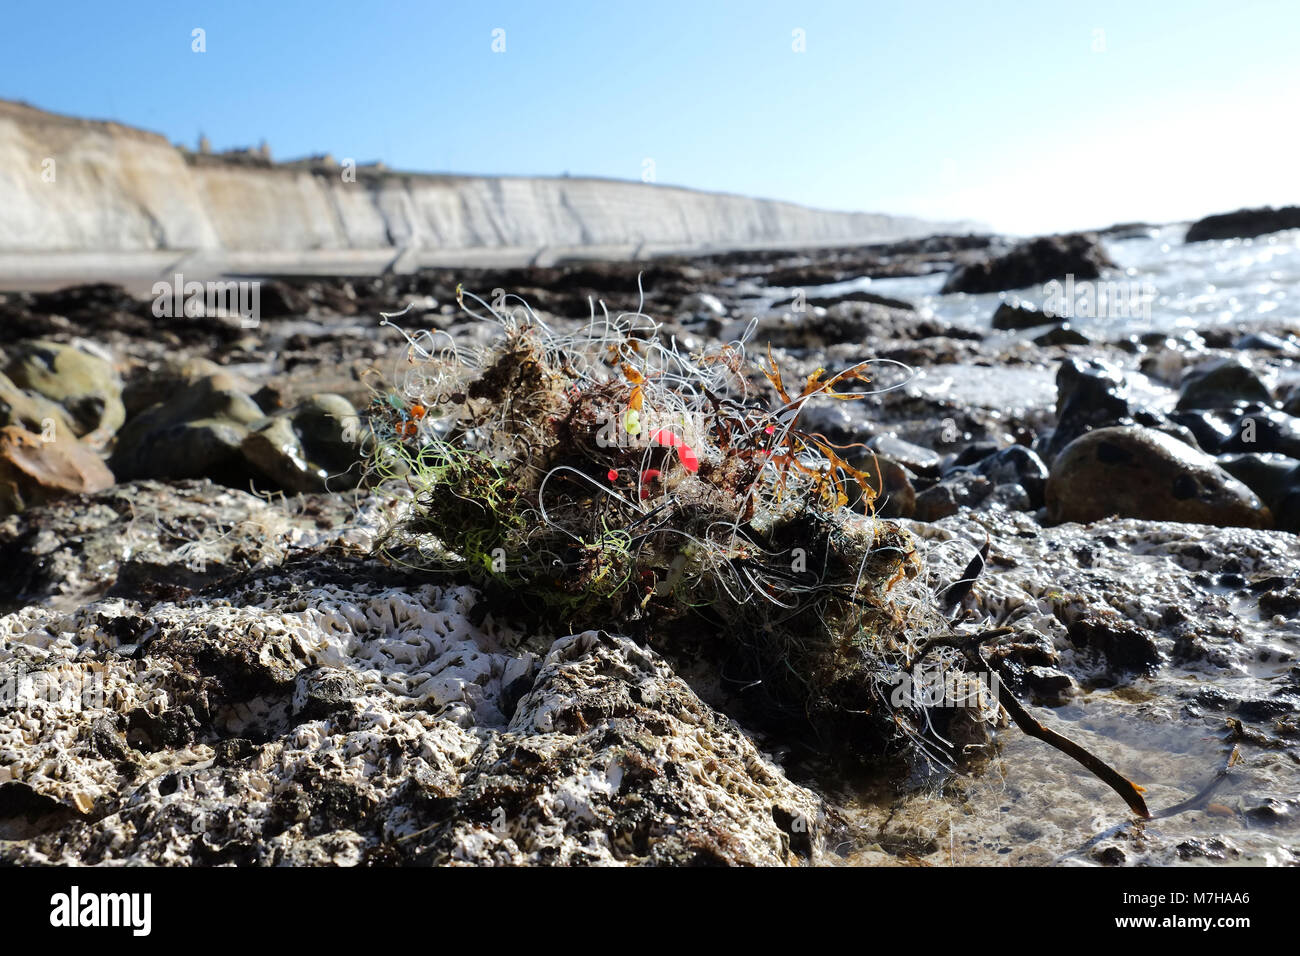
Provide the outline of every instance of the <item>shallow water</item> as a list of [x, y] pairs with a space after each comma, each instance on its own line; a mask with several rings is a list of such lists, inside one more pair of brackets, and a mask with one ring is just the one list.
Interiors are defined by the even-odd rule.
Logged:
[[[1077, 678], [1077, 691], [1059, 707], [1029, 700], [1034, 717], [1083, 744], [1142, 787], [1154, 819], [1139, 822], [1107, 787], [1067, 756], [1009, 726], [999, 732], [1000, 750], [982, 768], [901, 798], [885, 789], [860, 792], [852, 803], [867, 836], [843, 858], [851, 865], [919, 861], [935, 864], [1293, 864], [1300, 836], [1300, 758], [1295, 755], [1293, 718], [1242, 719], [1250, 739], [1237, 741], [1238, 760], [1210, 792], [1235, 742], [1228, 722], [1238, 701], [1287, 700], [1292, 692], [1295, 662], [1300, 646], [1300, 621], [1262, 615], [1256, 598], [1215, 582], [1219, 568], [1236, 562], [1246, 576], [1294, 569], [1297, 539], [1288, 534], [1110, 520], [1091, 527], [1064, 525], [1039, 531], [1025, 515], [982, 515], [950, 518], [933, 525], [909, 525], [928, 547], [927, 565], [942, 578], [957, 574], [970, 550], [952, 546], [994, 534], [993, 556], [1012, 561], [985, 574], [972, 594], [972, 604], [990, 624], [1011, 623], [1052, 635], [1061, 653], [1061, 669]], [[1072, 603], [1113, 612], [1158, 634], [1169, 657], [1154, 674], [1114, 674], [1087, 651], [1072, 647], [1053, 608]], [[1179, 632], [1163, 623], [1166, 608], [1181, 608], [1194, 616], [1188, 632], [1203, 642], [1204, 652], [1187, 659], [1166, 642]], [[1109, 546], [1091, 549], [1088, 563], [1074, 558], [1101, 537]], [[1190, 544], [1203, 544], [1211, 557], [1196, 558]]]
[[[1102, 282], [1123, 283], [1122, 291], [1138, 296], [1145, 282], [1153, 289], [1149, 317], [1071, 315], [1071, 325], [1108, 337], [1155, 330], [1172, 331], [1183, 328], [1225, 326], [1244, 327], [1256, 322], [1286, 320], [1300, 316], [1300, 229], [1246, 239], [1183, 244], [1187, 225], [1176, 224], [1156, 228], [1152, 234], [1132, 238], [1103, 240], [1104, 248], [1123, 271], [1106, 275]], [[1049, 295], [1040, 288], [985, 294], [938, 294], [946, 276], [945, 271], [923, 276], [872, 279], [867, 277], [803, 290], [810, 298], [867, 290], [914, 303], [920, 311], [957, 325], [986, 328], [1000, 301], [1021, 299], [1041, 308]], [[792, 297], [794, 289], [771, 290], [772, 302]]]

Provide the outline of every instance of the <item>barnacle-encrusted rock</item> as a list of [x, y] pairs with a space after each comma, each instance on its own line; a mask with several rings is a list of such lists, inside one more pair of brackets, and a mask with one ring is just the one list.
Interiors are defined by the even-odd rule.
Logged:
[[789, 781], [730, 720], [714, 712], [653, 653], [627, 639], [593, 631], [560, 639], [540, 658], [508, 630], [469, 623], [476, 594], [465, 588], [393, 588], [356, 571], [309, 565], [255, 577], [218, 595], [144, 609], [133, 602], [112, 598], [67, 614], [34, 606], [0, 619], [0, 684], [10, 692], [0, 712], [1, 860], [6, 862], [348, 864], [365, 863], [675, 863], [782, 864], [821, 853], [823, 810], [815, 795]]
[[789, 782], [728, 719], [709, 708], [656, 654], [623, 637], [592, 631], [558, 640], [540, 665], [534, 686], [519, 703], [504, 733], [491, 735], [476, 754], [447, 819], [420, 848], [419, 859], [435, 862], [551, 863], [778, 864], [819, 853], [824, 829], [820, 801], [808, 791]]
[[202, 481], [164, 483], [145, 481], [121, 484], [90, 495], [60, 499], [0, 521], [0, 560], [7, 572], [0, 576], [0, 607], [13, 602], [88, 603], [110, 590], [139, 600], [176, 599], [259, 566], [282, 561], [287, 549], [357, 538], [354, 530], [338, 526], [351, 507], [341, 496], [320, 496], [274, 505], [250, 494]]
[[[0, 859], [15, 862], [151, 863], [640, 862], [785, 863], [819, 854], [824, 824], [821, 802], [762, 756], [738, 726], [703, 703], [658, 655], [625, 638], [594, 632], [555, 640], [525, 637], [480, 619], [481, 600], [471, 589], [427, 585], [377, 563], [335, 552], [280, 563], [291, 549], [365, 538], [366, 525], [344, 528], [336, 495], [306, 499], [294, 510], [206, 482], [139, 482], [86, 499], [56, 502], [0, 524], [0, 551], [30, 572], [6, 598], [52, 599], [0, 618], [0, 838]], [[134, 598], [94, 598], [110, 588]]]

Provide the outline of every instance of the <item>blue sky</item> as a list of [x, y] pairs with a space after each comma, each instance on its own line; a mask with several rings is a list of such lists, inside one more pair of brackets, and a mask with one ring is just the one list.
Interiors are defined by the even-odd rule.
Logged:
[[[977, 219], [1007, 231], [1034, 232], [1104, 225], [1121, 220], [1187, 218], [1246, 205], [1300, 203], [1300, 2], [1141, 2], [795, 2], [714, 0], [627, 2], [244, 2], [0, 2], [0, 97], [25, 100], [43, 108], [145, 127], [192, 146], [202, 130], [218, 149], [268, 140], [277, 159], [321, 152], [415, 170], [513, 174], [586, 174], [639, 180], [650, 158], [658, 182], [785, 199], [820, 207]], [[206, 53], [191, 51], [194, 28], [205, 30]], [[492, 52], [495, 29], [505, 30], [505, 52]], [[803, 30], [805, 51], [795, 53], [795, 30]]]

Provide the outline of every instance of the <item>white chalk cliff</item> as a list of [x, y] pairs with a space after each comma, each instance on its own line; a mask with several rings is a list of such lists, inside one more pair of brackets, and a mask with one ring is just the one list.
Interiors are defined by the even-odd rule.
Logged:
[[333, 253], [375, 253], [381, 260], [471, 250], [603, 249], [618, 255], [638, 250], [727, 248], [874, 241], [970, 228], [970, 224], [940, 224], [886, 215], [821, 211], [789, 203], [634, 182], [581, 178], [455, 176], [407, 173], [362, 167], [350, 178], [329, 162], [274, 164], [254, 156], [240, 158], [191, 153], [171, 145], [162, 136], [114, 123], [71, 118], [0, 100], [0, 253], [144, 253], [166, 251], [241, 255], [276, 253], [307, 259]]

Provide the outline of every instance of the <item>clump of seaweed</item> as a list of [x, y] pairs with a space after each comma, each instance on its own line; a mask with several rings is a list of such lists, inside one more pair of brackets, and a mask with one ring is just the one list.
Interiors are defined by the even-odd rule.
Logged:
[[[458, 289], [458, 301], [488, 335], [408, 334], [385, 317], [409, 342], [396, 390], [378, 396], [369, 416], [376, 436], [371, 482], [400, 492], [400, 506], [379, 547], [387, 560], [468, 577], [490, 597], [512, 604], [558, 629], [606, 628], [653, 639], [687, 633], [717, 653], [725, 677], [757, 714], [813, 729], [826, 749], [873, 757], [899, 752], [921, 768], [950, 767], [1003, 711], [971, 672], [970, 636], [959, 639], [919, 580], [918, 550], [904, 529], [875, 515], [873, 475], [850, 462], [862, 458], [802, 427], [803, 413], [814, 401], [858, 401], [872, 394], [870, 361], [830, 374], [823, 368], [789, 382], [768, 348], [763, 361], [753, 361], [743, 339], [686, 352], [644, 313], [598, 314], [573, 325], [542, 321], [521, 298], [500, 298], [492, 305]], [[976, 707], [896, 693], [901, 681], [914, 679], [922, 657]]]

